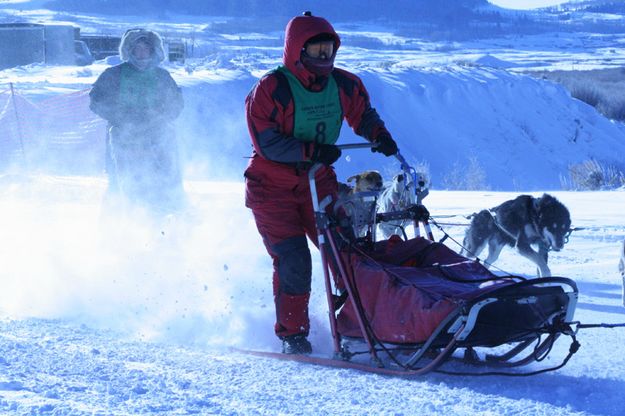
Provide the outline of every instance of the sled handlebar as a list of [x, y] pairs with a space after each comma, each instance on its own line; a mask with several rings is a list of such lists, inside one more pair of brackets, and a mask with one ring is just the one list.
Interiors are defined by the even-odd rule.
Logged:
[[[416, 169], [408, 164], [406, 160], [398, 150], [394, 156], [399, 161], [401, 169], [405, 175], [411, 176], [414, 189], [413, 190], [417, 197], [417, 204], [422, 206], [422, 200], [428, 195], [429, 191], [425, 186], [425, 181], [422, 176], [417, 177]], [[367, 142], [369, 143], [352, 143], [337, 145], [338, 148], [342, 150], [358, 149], [363, 148], [376, 148], [379, 144]], [[314, 176], [317, 170], [321, 168], [321, 164], [318, 163], [314, 164], [309, 172], [309, 181], [316, 197], [316, 187], [314, 181]], [[313, 197], [313, 206], [316, 212], [319, 208], [319, 202]]]
[[[347, 144], [336, 145], [340, 150], [346, 150], [364, 148], [377, 148], [379, 143], [351, 143]], [[409, 165], [405, 159], [398, 150], [394, 155], [400, 163], [401, 169], [405, 172], [410, 174], [416, 170]]]
[[376, 143], [352, 143], [348, 144], [345, 144], [337, 145], [338, 148], [342, 150], [354, 149], [363, 148], [375, 148], [379, 145]]
[[[364, 148], [377, 148], [379, 144], [377, 143], [351, 143], [347, 144], [336, 145], [340, 150], [346, 150]], [[394, 155], [400, 163], [401, 169], [407, 173], [414, 169], [407, 163], [405, 159], [398, 150], [396, 154]]]

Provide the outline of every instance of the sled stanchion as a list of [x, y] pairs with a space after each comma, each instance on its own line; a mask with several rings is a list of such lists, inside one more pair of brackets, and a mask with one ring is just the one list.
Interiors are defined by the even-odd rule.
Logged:
[[[338, 333], [331, 286], [329, 266], [326, 248], [328, 241], [330, 244], [330, 249], [336, 260], [339, 273], [343, 278], [349, 295], [354, 302], [354, 290], [347, 276], [341, 260], [340, 254], [332, 237], [328, 230], [328, 219], [324, 209], [320, 203], [316, 187], [315, 174], [323, 165], [317, 163], [311, 167], [308, 174], [313, 208], [315, 213], [318, 239], [319, 248], [324, 271], [324, 275], [326, 290], [326, 296], [328, 304], [330, 324], [332, 333], [335, 352], [337, 355], [341, 353], [340, 340], [340, 336]], [[376, 363], [380, 363], [372, 340], [366, 329], [362, 316], [358, 315], [359, 323], [364, 337], [367, 341], [372, 358]], [[372, 144], [354, 144], [345, 146], [356, 147], [361, 148], [372, 147]]]
[[[335, 313], [334, 308], [334, 303], [332, 295], [329, 267], [325, 250], [325, 241], [322, 246], [321, 239], [319, 245], [324, 274], [324, 280], [326, 288], [326, 297], [328, 305], [330, 325], [333, 341], [334, 351], [336, 355], [340, 354], [340, 337], [338, 333]], [[323, 237], [321, 234], [319, 238]]]
[[332, 290], [329, 267], [326, 250], [325, 232], [327, 229], [327, 215], [324, 209], [320, 206], [319, 199], [316, 187], [315, 174], [323, 165], [319, 164], [314, 164], [309, 171], [309, 183], [311, 191], [311, 196], [316, 223], [318, 243], [324, 275], [324, 281], [326, 289], [326, 297], [328, 305], [330, 325], [333, 341], [334, 350], [337, 355], [340, 353], [340, 340], [338, 332], [333, 300], [332, 295]]
[[308, 173], [309, 179], [309, 184], [310, 186], [313, 209], [316, 214], [320, 212], [319, 204], [319, 200], [316, 185], [315, 177], [316, 173], [323, 165], [319, 163], [315, 163], [310, 169]]
[[[329, 223], [325, 207], [320, 203], [317, 191], [315, 179], [315, 173], [324, 165], [318, 164], [314, 164], [311, 168], [308, 174], [313, 208], [315, 213], [318, 241], [324, 273], [325, 284], [326, 288], [326, 298], [328, 303], [330, 324], [335, 352], [336, 355], [341, 355], [340, 338], [338, 332], [333, 300], [332, 295], [332, 289], [327, 251], [327, 247], [329, 242], [330, 249], [336, 260], [339, 275], [342, 276], [350, 297], [354, 301], [354, 290], [346, 274], [345, 268], [342, 263], [340, 254], [328, 228]], [[369, 345], [370, 352], [376, 363], [380, 363], [372, 341], [367, 331], [362, 317], [358, 315], [359, 321], [363, 334]]]
[[429, 240], [434, 241], [434, 238], [432, 230], [427, 219], [423, 223], [425, 230]]
[[332, 250], [332, 252], [337, 258], [337, 264], [339, 268], [339, 272], [342, 277], [352, 303], [356, 312], [356, 316], [360, 329], [369, 349], [369, 352], [373, 360], [379, 367], [383, 367], [375, 349], [374, 343], [365, 323], [366, 318], [362, 309], [362, 305], [359, 304], [355, 282], [349, 278], [344, 267], [340, 253], [332, 236], [329, 236], [328, 240]]

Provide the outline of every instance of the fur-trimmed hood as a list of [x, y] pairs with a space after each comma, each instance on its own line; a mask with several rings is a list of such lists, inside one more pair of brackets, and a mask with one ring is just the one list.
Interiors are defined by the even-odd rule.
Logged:
[[165, 54], [162, 39], [156, 32], [145, 29], [129, 29], [122, 37], [119, 49], [120, 57], [122, 61], [127, 62], [131, 60], [131, 52], [138, 41], [142, 39], [154, 49], [154, 57], [157, 65], [164, 60]]

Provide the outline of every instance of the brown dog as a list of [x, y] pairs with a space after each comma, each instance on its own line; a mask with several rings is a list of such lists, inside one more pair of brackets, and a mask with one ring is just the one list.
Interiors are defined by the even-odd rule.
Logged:
[[352, 188], [349, 184], [339, 183], [338, 201], [334, 209], [342, 209], [345, 214], [351, 218], [352, 226], [357, 237], [363, 237], [367, 230], [367, 224], [375, 213], [375, 196], [364, 196], [360, 193], [367, 192], [377, 192], [382, 190], [383, 186], [383, 179], [381, 175], [378, 171], [368, 170], [352, 176], [347, 179], [347, 182], [356, 182]]
[[355, 180], [355, 185], [352, 190], [352, 193], [374, 191], [380, 191], [383, 186], [383, 180], [381, 174], [377, 171], [373, 170], [369, 170], [352, 176], [347, 179], [347, 182], [354, 182]]

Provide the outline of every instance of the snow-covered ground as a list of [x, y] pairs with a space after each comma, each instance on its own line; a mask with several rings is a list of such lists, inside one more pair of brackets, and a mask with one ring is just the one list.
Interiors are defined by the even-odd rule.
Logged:
[[[259, 76], [280, 62], [282, 26], [251, 34], [244, 30], [246, 22], [223, 24], [213, 19], [179, 17], [146, 25], [194, 41], [196, 54], [183, 65], [166, 64], [184, 91], [187, 107], [179, 123], [191, 209], [187, 215], [155, 222], [144, 217], [121, 218], [99, 211], [106, 182], [98, 166], [92, 176], [62, 176], [18, 170], [0, 177], [0, 282], [0, 414], [25, 415], [234, 414], [470, 414], [621, 415], [625, 413], [625, 329], [590, 329], [579, 332], [580, 350], [562, 370], [529, 378], [428, 376], [402, 379], [251, 357], [230, 350], [235, 346], [277, 351], [280, 345], [274, 335], [270, 262], [243, 199], [242, 173], [250, 148], [242, 100]], [[554, 194], [569, 207], [576, 230], [564, 250], [550, 255], [552, 273], [575, 279], [581, 288], [576, 318], [585, 323], [625, 322], [617, 265], [620, 242], [625, 238], [625, 191], [569, 192], [558, 190], [570, 164], [593, 158], [623, 168], [625, 128], [571, 97], [559, 86], [523, 74], [529, 69], [572, 69], [619, 66], [625, 61], [625, 45], [621, 35], [558, 34], [512, 37], [471, 42], [428, 42], [375, 25], [336, 24], [343, 38], [337, 64], [361, 74], [376, 106], [410, 163], [428, 164], [433, 188], [425, 203], [434, 215], [460, 215], [440, 222], [466, 224], [462, 215], [496, 205], [523, 192]], [[52, 67], [33, 65], [0, 71], [0, 84], [13, 83], [17, 91], [33, 101], [87, 88], [114, 59], [85, 67]], [[72, 22], [88, 32], [116, 33], [145, 23], [140, 17], [117, 18], [25, 11], [22, 15], [39, 22]], [[314, 254], [311, 340], [317, 354], [329, 355], [331, 346], [318, 253]], [[398, 169], [393, 160], [359, 150], [348, 153], [336, 164], [340, 179], [366, 168], [378, 168], [388, 177]], [[484, 185], [494, 191], [446, 191], [450, 175], [465, 171], [473, 157], [485, 173]], [[510, 272], [532, 275], [535, 267], [507, 248], [496, 265]], [[557, 346], [544, 364], [555, 364], [568, 349], [568, 342]], [[444, 226], [455, 239], [462, 239], [464, 225]], [[345, 125], [341, 143], [359, 141]]]
[[[2, 238], [0, 258], [3, 268], [0, 306], [0, 414], [120, 415], [137, 414], [478, 414], [621, 415], [625, 410], [625, 329], [585, 329], [577, 336], [582, 346], [566, 367], [556, 372], [527, 378], [488, 377], [476, 378], [432, 374], [410, 380], [246, 356], [228, 349], [233, 346], [277, 351], [280, 343], [273, 335], [273, 308], [271, 296], [271, 264], [263, 248], [248, 210], [242, 206], [243, 193], [241, 183], [186, 182], [193, 209], [189, 217], [175, 221], [118, 223], [119, 229], [100, 218], [99, 204], [105, 181], [92, 178], [36, 176], [3, 181], [0, 201]], [[617, 270], [619, 243], [625, 236], [621, 210], [625, 203], [625, 192], [554, 192], [570, 209], [576, 231], [563, 251], [550, 255], [552, 273], [573, 278], [580, 286], [580, 298], [575, 318], [585, 323], [625, 322], [625, 309], [621, 306], [620, 281]], [[425, 201], [434, 215], [467, 214], [514, 197], [516, 193], [432, 191]], [[319, 258], [315, 252], [314, 263], [311, 340], [318, 355], [330, 354], [331, 346]], [[531, 276], [536, 267], [506, 248], [497, 267]], [[555, 365], [569, 347], [563, 339], [542, 365]], [[444, 226], [455, 239], [462, 238], [464, 226]], [[464, 223], [464, 218], [441, 218], [439, 222]]]

